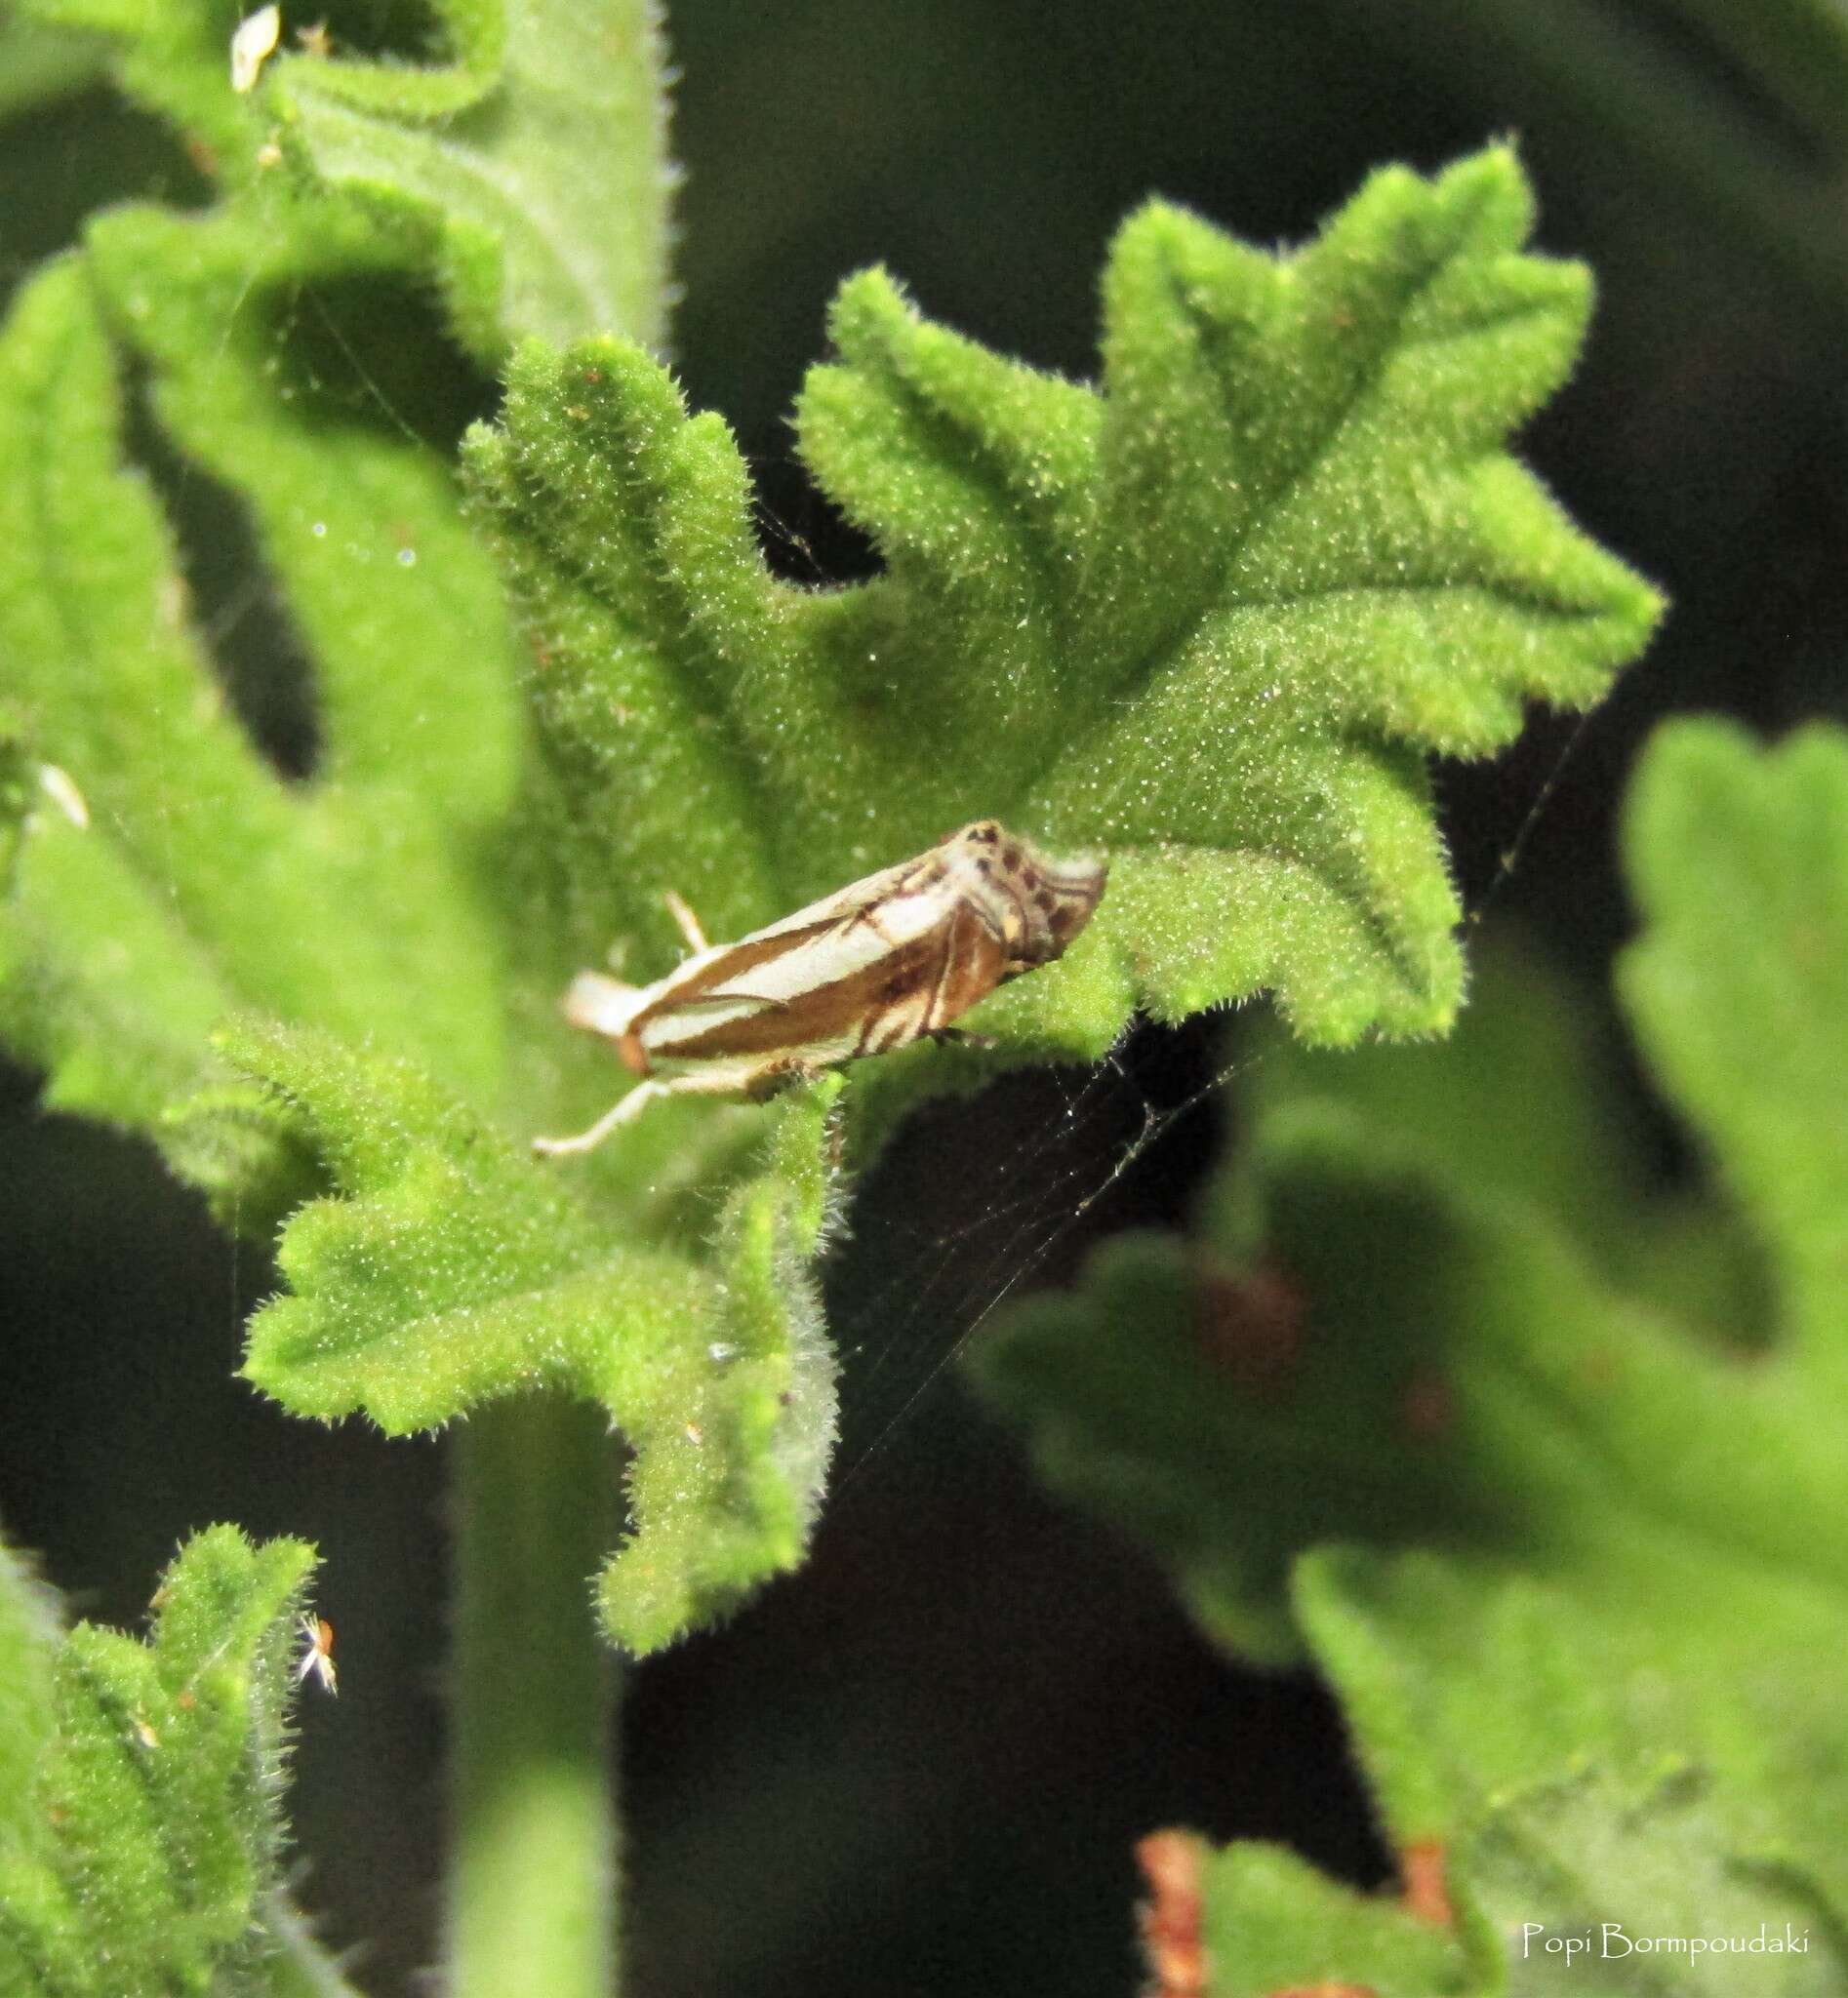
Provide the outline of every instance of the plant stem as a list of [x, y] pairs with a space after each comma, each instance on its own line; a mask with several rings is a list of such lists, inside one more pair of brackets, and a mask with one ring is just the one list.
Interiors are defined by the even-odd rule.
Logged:
[[[462, 1431], [454, 1457], [458, 1495], [453, 1731], [453, 1841], [449, 1866], [446, 1988], [457, 1998], [503, 1998], [530, 1991], [550, 1998], [609, 1998], [618, 1989], [616, 1922], [618, 1831], [613, 1754], [615, 1664], [596, 1629], [588, 1583], [615, 1542], [619, 1477], [601, 1410], [540, 1394], [482, 1410]], [[604, 0], [587, 14], [580, 0], [505, 0], [507, 35], [502, 91], [546, 90], [589, 33], [607, 93], [608, 129], [583, 172], [599, 178], [608, 194], [610, 239], [623, 245], [607, 305], [621, 323], [558, 329], [577, 337], [611, 332], [661, 349], [667, 320], [670, 177], [666, 160], [666, 96], [659, 0]]]
[[616, 1818], [610, 1780], [613, 1660], [595, 1632], [587, 1584], [614, 1537], [617, 1468], [600, 1410], [550, 1396], [532, 1396], [487, 1408], [465, 1425], [457, 1452], [462, 1506], [458, 1527], [459, 1616], [455, 1654], [454, 1832], [449, 1917], [450, 1988], [458, 1998], [501, 1998], [525, 1990], [558, 1998], [605, 1998], [614, 1989]]

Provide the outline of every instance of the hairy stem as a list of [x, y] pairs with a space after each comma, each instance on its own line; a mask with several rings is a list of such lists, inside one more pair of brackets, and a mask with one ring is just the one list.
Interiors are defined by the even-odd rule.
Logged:
[[544, 1991], [548, 1998], [602, 1998], [614, 1988], [616, 1819], [610, 1778], [613, 1662], [595, 1632], [586, 1584], [613, 1537], [617, 1470], [600, 1411], [560, 1397], [535, 1396], [487, 1408], [462, 1429], [457, 1455], [462, 1503], [458, 1526], [459, 1626], [455, 1654], [454, 1839], [449, 1914], [450, 1989], [460, 1998], [502, 1998], [513, 1991]]
[[[459, 1501], [454, 1707], [453, 1842], [449, 1863], [447, 1987], [459, 1998], [504, 1998], [508, 1992], [544, 1991], [548, 1998], [606, 1998], [617, 1989], [616, 1879], [618, 1825], [613, 1779], [614, 1669], [594, 1627], [587, 1583], [614, 1539], [618, 1474], [599, 1412], [543, 1395], [486, 1409], [466, 1426], [455, 1456]], [[620, 325], [581, 327], [582, 335], [612, 332], [660, 347], [666, 329], [670, 179], [665, 162], [666, 100], [658, 0], [606, 0], [596, 25], [605, 49], [623, 51], [631, 68], [623, 115], [614, 115], [599, 159], [584, 164], [607, 180], [625, 251]], [[570, 43], [554, 20], [583, 31], [575, 0], [509, 0], [507, 60], [544, 69], [549, 52]]]

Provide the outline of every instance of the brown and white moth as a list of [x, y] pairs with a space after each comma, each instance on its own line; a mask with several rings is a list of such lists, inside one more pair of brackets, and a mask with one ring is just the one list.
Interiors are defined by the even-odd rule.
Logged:
[[635, 987], [591, 971], [580, 974], [565, 996], [564, 1013], [573, 1024], [606, 1037], [640, 1083], [590, 1128], [572, 1139], [535, 1139], [534, 1149], [548, 1154], [588, 1150], [661, 1096], [694, 1091], [758, 1099], [838, 1064], [939, 1034], [999, 984], [1059, 958], [1088, 922], [1104, 891], [1107, 866], [1089, 858], [1054, 861], [990, 819], [970, 823], [916, 859], [873, 874], [734, 943], [709, 947], [690, 910], [671, 894], [667, 899], [694, 954], [651, 986]]

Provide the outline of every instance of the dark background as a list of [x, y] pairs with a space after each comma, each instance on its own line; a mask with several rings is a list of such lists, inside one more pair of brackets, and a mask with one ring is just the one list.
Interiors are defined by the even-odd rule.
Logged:
[[[1843, 706], [1844, 503], [1841, 368], [1848, 264], [1840, 156], [1674, 4], [1190, 0], [1139, 10], [1089, 0], [810, 0], [770, 8], [687, 0], [673, 12], [684, 289], [675, 355], [693, 403], [724, 412], [759, 472], [771, 559], [803, 579], [864, 574], [867, 552], [802, 482], [784, 420], [836, 281], [870, 260], [889, 264], [931, 314], [1033, 364], [1092, 372], [1097, 272], [1112, 227], [1154, 192], [1263, 244], [1300, 239], [1384, 159], [1429, 167], [1514, 134], [1542, 197], [1541, 246], [1594, 264], [1601, 300], [1582, 373], [1529, 432], [1524, 449], [1583, 525], [1667, 589], [1675, 607], [1655, 648], [1583, 732], [1545, 716], [1499, 764], [1439, 772], [1447, 824], [1469, 905], [1527, 928], [1595, 986], [1629, 920], [1611, 858], [1613, 812], [1641, 739], [1667, 710], [1725, 708], [1770, 734]], [[1312, 1682], [1230, 1669], [1195, 1639], [1154, 1574], [1100, 1528], [1052, 1504], [942, 1363], [1007, 1279], [1061, 1280], [1100, 1230], [1179, 1218], [1235, 1115], [1219, 1098], [1177, 1119], [1079, 1223], [1060, 1225], [1158, 1109], [1185, 1103], [1227, 1056], [1222, 1026], [1137, 1037], [1116, 1073], [1015, 1080], [980, 1102], [923, 1114], [872, 1177], [829, 1274], [850, 1401], [844, 1477], [808, 1566], [734, 1622], [633, 1674], [623, 1726], [631, 1990], [645, 1994], [1122, 1993], [1134, 1989], [1132, 1841], [1159, 1823], [1287, 1840], [1362, 1884], [1386, 1875], [1334, 1709]], [[346, 1691], [303, 1713], [296, 1810], [308, 1901], [373, 1991], [401, 1990], [433, 1955], [440, 1843], [444, 1529], [441, 1447], [289, 1422], [231, 1380], [244, 1314], [275, 1282], [261, 1255], [224, 1240], [143, 1148], [37, 1112], [30, 1075], [0, 1074], [0, 1519], [85, 1614], [133, 1624], [176, 1541], [214, 1518], [318, 1539]], [[0, 126], [0, 286], [70, 236], [88, 208], [132, 193], [196, 203], [210, 193], [160, 129], [97, 89]], [[240, 529], [152, 445], [224, 663], [289, 755], [297, 710], [268, 685], [277, 626]], [[419, 52], [416, 9], [355, 0], [326, 8], [339, 46]], [[449, 435], [491, 392], [460, 374], [419, 420]], [[1023, 1239], [1001, 1205], [1070, 1173]]]

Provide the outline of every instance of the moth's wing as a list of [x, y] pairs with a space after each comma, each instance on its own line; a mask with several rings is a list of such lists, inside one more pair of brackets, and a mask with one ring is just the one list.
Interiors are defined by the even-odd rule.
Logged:
[[[925, 886], [939, 877], [926, 857], [871, 876], [771, 926], [687, 961], [663, 982], [650, 1010], [679, 1008], [703, 995], [753, 995], [788, 1005], [819, 985], [832, 983], [867, 968], [932, 919]], [[889, 934], [889, 919], [905, 935], [896, 939]]]
[[940, 1031], [989, 994], [1007, 976], [1007, 948], [976, 908], [963, 903], [944, 929], [941, 953], [936, 965], [919, 1032]]
[[785, 1045], [791, 1036], [778, 1021], [786, 1014], [786, 1001], [749, 991], [727, 988], [663, 996], [633, 1020], [632, 1036], [648, 1062], [708, 1061]]
[[784, 1055], [822, 1065], [871, 1050], [869, 1036], [916, 1010], [919, 1023], [930, 994], [940, 943], [933, 937], [916, 937], [895, 946], [879, 943], [864, 929], [849, 935], [836, 923], [789, 947], [785, 955], [760, 965], [754, 977], [790, 979], [787, 997], [781, 1006], [727, 1015], [713, 1008], [706, 1025], [696, 1019], [663, 1019], [661, 1034], [673, 1037], [673, 1059], [706, 1060]]
[[791, 934], [827, 929], [855, 917], [903, 891], [925, 872], [935, 871], [935, 855], [928, 854], [870, 874], [741, 939], [730, 949], [743, 950], [763, 942], [788, 938]]
[[722, 989], [707, 990], [663, 1002], [662, 1010], [677, 1013], [698, 1013], [709, 1011], [755, 1011], [784, 1009], [789, 1002], [781, 998], [743, 990], [727, 985]]

